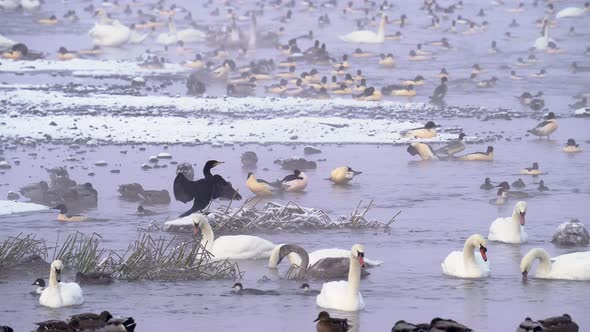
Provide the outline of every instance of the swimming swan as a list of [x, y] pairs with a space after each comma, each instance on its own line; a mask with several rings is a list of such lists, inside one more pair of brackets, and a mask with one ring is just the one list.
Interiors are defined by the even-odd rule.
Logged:
[[586, 2], [584, 6], [584, 8], [574, 7], [568, 7], [561, 10], [556, 14], [556, 18], [558, 19], [563, 18], [574, 17], [578, 17], [583, 15], [587, 12], [590, 11], [590, 3]]
[[538, 50], [542, 50], [540, 51], [547, 49], [549, 42], [555, 42], [553, 39], [549, 38], [549, 23], [547, 18], [546, 17], [543, 21], [543, 36], [539, 37], [535, 40], [534, 47]]
[[525, 217], [527, 209], [527, 205], [525, 201], [520, 201], [515, 204], [512, 216], [505, 218], [498, 218], [490, 224], [488, 239], [491, 241], [495, 241], [509, 243], [526, 243], [528, 240], [528, 236], [525, 231], [524, 227], [525, 223]]
[[365, 304], [360, 289], [361, 266], [364, 266], [364, 246], [355, 243], [350, 252], [349, 261], [350, 261], [348, 279], [347, 281], [336, 281], [324, 283], [320, 293], [316, 298], [316, 304], [321, 307], [329, 309], [333, 309], [345, 311], [355, 311], [364, 310]]
[[83, 291], [77, 283], [64, 283], [60, 282], [60, 276], [63, 268], [63, 264], [60, 260], [56, 260], [51, 263], [50, 269], [49, 286], [43, 290], [38, 301], [41, 305], [53, 308], [56, 308], [68, 306], [80, 305], [84, 302]]
[[385, 37], [385, 26], [387, 18], [383, 13], [377, 34], [373, 31], [369, 30], [362, 30], [354, 31], [348, 34], [339, 37], [342, 40], [351, 43], [384, 43]]
[[129, 41], [131, 35], [131, 31], [127, 26], [123, 25], [120, 21], [107, 18], [103, 11], [99, 9], [98, 14], [100, 17], [100, 21], [94, 25], [92, 29], [88, 33], [92, 40], [93, 45], [104, 47], [117, 47], [121, 46]]
[[[487, 255], [486, 240], [480, 234], [476, 234], [469, 237], [465, 242], [463, 251], [455, 251], [450, 253], [441, 264], [442, 270], [444, 274], [451, 276], [463, 278], [477, 278], [488, 277], [490, 273], [489, 263], [487, 261]], [[474, 250], [479, 250], [480, 255], [475, 256]]]
[[533, 264], [536, 259], [541, 260], [537, 268], [535, 278], [552, 279], [581, 280], [590, 280], [590, 251], [566, 254], [551, 258], [546, 250], [539, 248], [534, 248], [527, 253], [523, 258], [520, 264], [520, 268], [522, 273], [523, 279], [526, 280]]
[[202, 235], [201, 244], [217, 259], [266, 259], [270, 257], [272, 250], [277, 246], [269, 241], [255, 236], [243, 235], [221, 236], [215, 240], [213, 231], [206, 217], [201, 214], [193, 214], [193, 229], [196, 236], [201, 231]]

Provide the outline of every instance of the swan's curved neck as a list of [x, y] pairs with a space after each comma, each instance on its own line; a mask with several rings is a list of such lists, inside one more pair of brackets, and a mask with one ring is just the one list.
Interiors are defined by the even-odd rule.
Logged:
[[249, 45], [247, 46], [251, 49], [254, 49], [256, 46], [256, 20], [253, 16], [250, 28]]
[[206, 248], [209, 252], [212, 249], [214, 241], [214, 233], [209, 223], [205, 221], [201, 223], [200, 228], [202, 234], [201, 245]]
[[357, 301], [359, 293], [360, 287], [361, 266], [356, 257], [350, 256], [350, 262], [348, 279], [348, 283], [349, 299], [354, 299], [354, 301]]
[[547, 21], [544, 25], [544, 37], [547, 41], [549, 38], [549, 22]]
[[177, 32], [176, 27], [173, 21], [170, 21], [169, 24], [169, 30], [170, 34], [175, 35]]
[[295, 253], [299, 256], [301, 260], [300, 267], [301, 268], [305, 271], [308, 269], [309, 265], [309, 256], [305, 249], [302, 248], [298, 246], [292, 246], [291, 248], [291, 252]]
[[385, 30], [386, 20], [384, 15], [381, 19], [381, 20], [377, 33], [377, 38], [380, 40], [384, 40], [385, 34]]
[[471, 263], [476, 264], [475, 258], [475, 254], [474, 253], [476, 248], [476, 244], [470, 238], [464, 243], [463, 256], [464, 262], [468, 262]]
[[521, 229], [520, 220], [520, 213], [516, 207], [513, 212], [512, 219], [512, 226], [514, 229], [514, 231], [520, 234]]
[[552, 268], [551, 259], [549, 255], [545, 250], [537, 248], [530, 252], [525, 258], [525, 263], [528, 271], [536, 259], [541, 260], [537, 269], [537, 273], [546, 274], [550, 272]]
[[57, 279], [57, 273], [54, 268], [51, 268], [50, 271], [49, 284], [49, 288], [57, 288], [59, 284], [58, 280]]

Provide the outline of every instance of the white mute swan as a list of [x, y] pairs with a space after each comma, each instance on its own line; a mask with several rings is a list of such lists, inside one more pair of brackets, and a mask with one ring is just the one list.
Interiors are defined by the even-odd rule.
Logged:
[[[445, 259], [441, 265], [443, 273], [447, 275], [463, 278], [477, 278], [488, 277], [490, 273], [489, 263], [487, 261], [487, 255], [486, 240], [480, 234], [476, 234], [469, 237], [464, 244], [464, 250], [451, 252]], [[478, 250], [480, 255], [475, 255], [475, 250]]]
[[383, 43], [385, 39], [385, 27], [387, 18], [385, 14], [382, 14], [381, 21], [377, 33], [373, 31], [369, 30], [362, 30], [354, 31], [348, 34], [339, 37], [342, 40], [351, 43]]
[[316, 304], [321, 307], [329, 309], [333, 309], [345, 311], [358, 311], [364, 309], [365, 305], [360, 289], [361, 266], [364, 265], [364, 246], [356, 243], [351, 249], [349, 258], [350, 264], [348, 277], [348, 281], [336, 281], [324, 283], [320, 293], [316, 298]]
[[78, 305], [84, 303], [83, 291], [77, 283], [61, 283], [60, 278], [61, 272], [63, 268], [63, 264], [60, 260], [56, 260], [51, 263], [50, 269], [49, 286], [42, 291], [39, 299], [39, 303], [44, 306], [55, 308]]
[[222, 236], [215, 240], [213, 231], [206, 217], [201, 214], [193, 214], [193, 229], [196, 236], [201, 231], [202, 235], [201, 244], [217, 259], [266, 259], [270, 257], [272, 250], [277, 246], [270, 241], [254, 236], [244, 235]]
[[21, 6], [26, 10], [34, 10], [38, 9], [41, 5], [40, 1], [38, 0], [21, 0]]
[[92, 39], [92, 45], [104, 47], [118, 47], [128, 42], [131, 35], [131, 30], [117, 20], [110, 20], [103, 11], [99, 10], [96, 14], [100, 17], [100, 21], [93, 26], [93, 27], [88, 33]]
[[546, 250], [539, 248], [534, 248], [527, 253], [523, 258], [520, 264], [523, 280], [526, 280], [533, 264], [536, 259], [541, 260], [534, 276], [538, 278], [553, 279], [580, 280], [590, 280], [590, 251], [566, 254], [551, 258]]
[[561, 10], [556, 14], [556, 18], [558, 19], [563, 18], [574, 17], [578, 17], [584, 15], [585, 13], [590, 11], [590, 2], [586, 2], [584, 6], [584, 8], [574, 7], [568, 7]]
[[201, 42], [205, 40], [206, 36], [202, 31], [196, 29], [190, 28], [177, 31], [174, 21], [170, 17], [168, 26], [169, 30], [168, 32], [164, 32], [159, 34], [156, 39], [156, 42], [163, 45], [170, 45], [175, 44], [179, 41], [183, 41], [185, 43], [190, 43]]
[[505, 218], [498, 218], [490, 224], [488, 239], [491, 241], [495, 241], [509, 243], [526, 243], [528, 240], [528, 236], [525, 231], [524, 227], [527, 208], [527, 204], [523, 201], [520, 201], [515, 204], [512, 216]]
[[548, 18], [544, 18], [543, 21], [543, 36], [539, 37], [535, 40], [534, 47], [538, 50], [542, 50], [540, 51], [547, 49], [549, 42], [555, 42], [553, 39], [549, 38], [549, 22]]

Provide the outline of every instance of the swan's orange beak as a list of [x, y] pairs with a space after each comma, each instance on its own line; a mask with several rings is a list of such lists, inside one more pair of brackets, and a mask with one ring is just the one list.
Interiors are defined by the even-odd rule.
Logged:
[[199, 233], [200, 230], [198, 226], [194, 225], [193, 228], [193, 232], [196, 237], [197, 235], [198, 237]]
[[523, 282], [526, 282], [528, 278], [528, 271], [526, 270], [522, 272], [522, 276]]
[[526, 212], [520, 212], [520, 223], [523, 227], [525, 224], [525, 218]]
[[364, 253], [359, 253], [358, 255], [358, 259], [359, 263], [361, 266], [362, 267], [364, 267]]
[[484, 246], [480, 246], [480, 252], [483, 260], [487, 262], [487, 253], [486, 255], [487, 250]]

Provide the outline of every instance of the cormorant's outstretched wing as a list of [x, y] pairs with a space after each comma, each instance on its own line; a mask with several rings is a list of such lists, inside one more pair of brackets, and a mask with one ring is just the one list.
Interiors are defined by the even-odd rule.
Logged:
[[197, 193], [198, 181], [192, 181], [187, 179], [182, 173], [178, 173], [174, 181], [174, 185], [173, 186], [175, 199], [184, 203], [186, 203], [192, 200], [196, 197]]
[[213, 176], [212, 199], [221, 198], [240, 200], [242, 199], [242, 196], [232, 187], [231, 183], [226, 181], [222, 176], [217, 174]]

